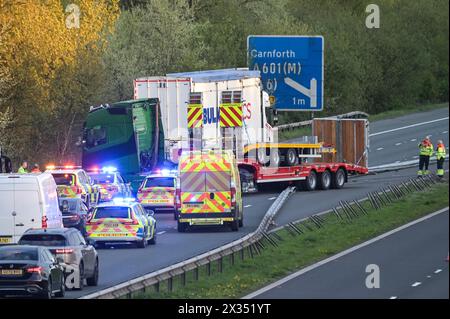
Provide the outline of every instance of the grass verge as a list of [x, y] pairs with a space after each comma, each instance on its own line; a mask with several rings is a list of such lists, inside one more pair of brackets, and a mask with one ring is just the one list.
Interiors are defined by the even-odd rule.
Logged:
[[[281, 230], [277, 234], [282, 238], [277, 248], [267, 245], [260, 255], [250, 258], [247, 251], [243, 261], [236, 255], [233, 267], [228, 257], [224, 258], [222, 272], [218, 273], [218, 263], [211, 264], [211, 275], [207, 276], [207, 267], [199, 267], [199, 280], [194, 280], [194, 273], [189, 271], [186, 275], [186, 286], [181, 286], [181, 280], [174, 278], [172, 293], [167, 292], [167, 281], [160, 284], [160, 292], [156, 292], [150, 287], [146, 293], [139, 293], [132, 297], [137, 298], [238, 298], [243, 296], [306, 266], [314, 263], [390, 230], [442, 208], [448, 206], [449, 185], [447, 181], [420, 192], [414, 192], [379, 210], [372, 209], [368, 201], [361, 204], [370, 213], [362, 215], [351, 222], [342, 221], [333, 214], [328, 214], [322, 217], [325, 221], [325, 226], [294, 237], [285, 230]], [[310, 227], [314, 227], [311, 222]]]
[[433, 104], [417, 105], [413, 105], [402, 107], [398, 109], [383, 112], [369, 116], [369, 121], [371, 122], [398, 117], [401, 116], [413, 113], [429, 111], [442, 108], [448, 108], [449, 104], [447, 103], [443, 103], [439, 104]]
[[[369, 116], [369, 121], [373, 122], [381, 120], [386, 119], [394, 118], [409, 114], [420, 112], [430, 111], [436, 109], [444, 108], [448, 108], [449, 104], [447, 103], [443, 103], [439, 104], [412, 105], [393, 110], [383, 112]], [[312, 135], [312, 129], [310, 125], [304, 126], [290, 130], [280, 131], [278, 137], [279, 141], [284, 141], [296, 138], [300, 136], [308, 136]]]

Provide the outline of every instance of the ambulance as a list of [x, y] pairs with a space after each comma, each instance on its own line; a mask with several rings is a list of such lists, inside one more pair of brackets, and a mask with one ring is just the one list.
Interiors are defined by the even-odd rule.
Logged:
[[240, 178], [236, 160], [232, 151], [226, 150], [209, 150], [205, 151], [189, 151], [181, 153], [178, 169], [178, 177], [177, 177], [175, 201], [179, 232], [185, 232], [190, 226], [205, 225], [221, 225], [228, 226], [234, 231], [238, 231], [239, 227], [243, 227], [243, 211]]

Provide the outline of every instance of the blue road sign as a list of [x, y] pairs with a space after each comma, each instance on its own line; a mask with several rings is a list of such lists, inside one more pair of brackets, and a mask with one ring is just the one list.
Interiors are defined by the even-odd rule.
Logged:
[[324, 56], [324, 40], [322, 36], [258, 36], [252, 35], [247, 38], [248, 62], [248, 66], [250, 70], [260, 70], [263, 88], [271, 97], [271, 101], [275, 109], [280, 110], [313, 111], [323, 111]]

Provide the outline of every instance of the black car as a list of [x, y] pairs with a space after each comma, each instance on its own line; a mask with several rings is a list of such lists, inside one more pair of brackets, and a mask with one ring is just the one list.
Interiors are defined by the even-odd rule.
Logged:
[[54, 296], [59, 297], [64, 297], [65, 293], [65, 287], [63, 267], [55, 259], [48, 249], [43, 247], [31, 246], [22, 246], [8, 246], [0, 247], [0, 297], [11, 296], [33, 296], [46, 299], [50, 299]]
[[75, 228], [79, 230], [85, 237], [86, 231], [85, 226], [87, 218], [88, 220], [89, 211], [86, 205], [81, 198], [60, 198], [59, 201], [60, 209], [62, 213], [64, 227], [69, 228]]

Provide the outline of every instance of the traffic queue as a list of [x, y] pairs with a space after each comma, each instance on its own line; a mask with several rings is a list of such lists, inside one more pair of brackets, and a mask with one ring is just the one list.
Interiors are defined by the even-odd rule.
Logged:
[[182, 156], [177, 170], [161, 168], [148, 173], [143, 178], [135, 197], [130, 185], [115, 167], [92, 168], [86, 169], [70, 165], [60, 166], [49, 165], [44, 173], [10, 174], [0, 174], [0, 283], [0, 297], [25, 295], [43, 298], [64, 297], [66, 289], [83, 289], [84, 285], [93, 286], [98, 285], [100, 260], [97, 249], [112, 245], [126, 245], [141, 248], [156, 244], [157, 224], [155, 213], [172, 213], [177, 223], [179, 232], [186, 232], [191, 226], [204, 225], [225, 225], [236, 231], [243, 225], [243, 213], [239, 174], [234, 157], [230, 151], [192, 151]]

